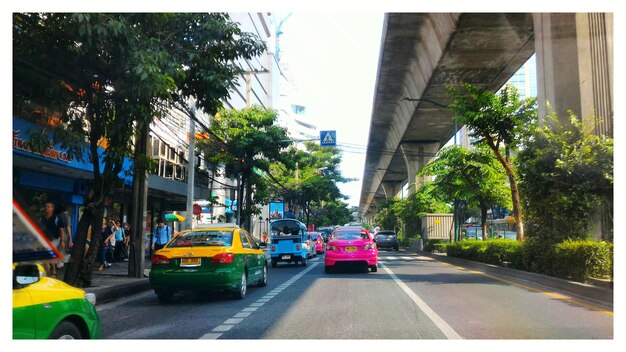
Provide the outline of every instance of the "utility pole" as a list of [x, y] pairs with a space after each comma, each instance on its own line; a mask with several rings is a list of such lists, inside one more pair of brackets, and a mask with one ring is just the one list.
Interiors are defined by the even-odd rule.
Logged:
[[194, 121], [196, 109], [192, 107], [190, 117], [189, 140], [189, 145], [187, 179], [187, 202], [186, 207], [187, 217], [185, 223], [186, 229], [192, 229], [193, 223], [193, 205], [194, 195], [195, 161], [195, 121]]
[[[144, 278], [144, 254], [146, 250], [145, 242], [143, 238], [143, 232], [146, 227], [148, 184], [148, 175], [147, 170], [141, 170], [135, 169], [133, 179], [132, 225], [131, 223], [132, 240], [130, 244], [128, 274], [129, 277]], [[136, 161], [140, 156], [150, 156], [149, 133], [149, 124], [148, 123], [140, 127], [140, 134], [135, 142], [135, 148], [134, 155]]]

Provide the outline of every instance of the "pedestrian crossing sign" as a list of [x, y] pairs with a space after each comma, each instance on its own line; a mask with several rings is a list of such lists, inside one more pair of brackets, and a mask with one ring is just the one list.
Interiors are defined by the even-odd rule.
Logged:
[[320, 146], [336, 146], [336, 131], [332, 130], [334, 131], [320, 131]]

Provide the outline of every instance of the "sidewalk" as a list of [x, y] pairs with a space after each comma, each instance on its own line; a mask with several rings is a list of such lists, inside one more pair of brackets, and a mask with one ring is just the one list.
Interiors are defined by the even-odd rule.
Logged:
[[[115, 300], [133, 294], [151, 289], [147, 275], [151, 266], [150, 260], [146, 260], [144, 264], [145, 274], [143, 278], [128, 277], [128, 259], [123, 262], [114, 263], [108, 268], [101, 271], [94, 270], [92, 274], [92, 286], [82, 289], [89, 293], [94, 293], [96, 296], [96, 303], [97, 305]], [[64, 269], [60, 269], [59, 271], [60, 275]]]

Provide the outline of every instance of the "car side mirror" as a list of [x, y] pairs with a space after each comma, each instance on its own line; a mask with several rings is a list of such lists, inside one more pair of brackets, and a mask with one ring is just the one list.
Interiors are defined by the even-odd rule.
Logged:
[[268, 246], [267, 245], [265, 242], [261, 242], [259, 245], [259, 246], [264, 248]]
[[22, 288], [37, 282], [45, 275], [45, 270], [40, 265], [36, 264], [18, 264], [13, 271], [13, 287], [17, 289], [18, 288]]

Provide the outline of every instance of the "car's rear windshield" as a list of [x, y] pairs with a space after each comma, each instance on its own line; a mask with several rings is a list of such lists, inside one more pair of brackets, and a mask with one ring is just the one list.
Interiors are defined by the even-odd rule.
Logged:
[[383, 235], [388, 236], [395, 235], [395, 233], [393, 232], [380, 231], [382, 232], [378, 232], [377, 235]]
[[214, 230], [210, 231], [197, 231], [182, 233], [175, 237], [168, 246], [168, 248], [186, 247], [219, 246], [228, 247], [232, 245], [233, 234], [233, 230], [225, 231], [217, 231]]
[[341, 231], [343, 232], [337, 232], [333, 235], [333, 239], [342, 240], [348, 240], [363, 239], [367, 239], [369, 238], [366, 232], [345, 232]]

